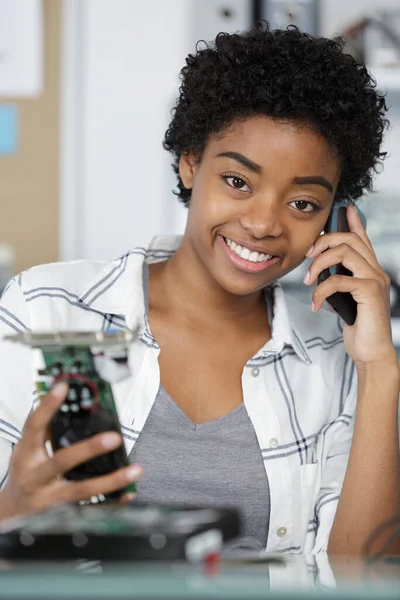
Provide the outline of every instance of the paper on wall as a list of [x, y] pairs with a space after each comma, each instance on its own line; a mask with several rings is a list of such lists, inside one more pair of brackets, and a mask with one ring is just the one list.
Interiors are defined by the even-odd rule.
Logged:
[[23, 97], [36, 97], [43, 91], [43, 11], [42, 0], [0, 0], [0, 97]]

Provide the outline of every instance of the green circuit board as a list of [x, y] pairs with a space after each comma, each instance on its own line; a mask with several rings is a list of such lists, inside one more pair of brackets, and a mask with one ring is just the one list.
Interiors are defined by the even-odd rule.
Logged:
[[[113, 395], [112, 384], [130, 376], [128, 361], [128, 349], [133, 337], [132, 332], [119, 332], [115, 334], [77, 332], [67, 333], [21, 334], [7, 338], [14, 341], [21, 342], [41, 351], [44, 364], [37, 370], [36, 385], [40, 396], [47, 394], [56, 383], [63, 382], [68, 383], [68, 393], [65, 400], [51, 420], [50, 427], [50, 435], [53, 452], [102, 432], [115, 431], [122, 436], [117, 410]], [[64, 475], [71, 480], [81, 480], [110, 473], [130, 464], [123, 443], [119, 448], [74, 467]], [[118, 493], [109, 494], [111, 498], [118, 498], [123, 491], [135, 491], [135, 485], [131, 484]]]
[[63, 381], [70, 385], [68, 399], [72, 405], [79, 397], [89, 407], [91, 402], [99, 402], [102, 407], [117, 415], [110, 383], [101, 378], [95, 367], [94, 358], [89, 346], [67, 346], [56, 348], [42, 348], [43, 355], [46, 367], [38, 373], [36, 384], [40, 394], [47, 394], [55, 383]]

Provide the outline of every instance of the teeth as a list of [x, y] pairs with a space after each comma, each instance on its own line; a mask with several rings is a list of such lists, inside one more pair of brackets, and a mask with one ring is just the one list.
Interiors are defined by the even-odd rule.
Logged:
[[251, 252], [250, 257], [249, 255], [249, 260], [252, 262], [258, 262], [259, 253], [255, 252]]
[[236, 254], [242, 258], [251, 262], [264, 262], [269, 260], [274, 256], [268, 254], [251, 251], [247, 248], [240, 245], [227, 238], [224, 238], [227, 244], [232, 251]]

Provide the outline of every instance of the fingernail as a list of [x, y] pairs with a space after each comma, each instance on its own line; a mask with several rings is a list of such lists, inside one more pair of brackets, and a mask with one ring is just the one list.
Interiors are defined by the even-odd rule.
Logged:
[[306, 256], [309, 257], [312, 253], [314, 249], [314, 245], [312, 245], [308, 251], [307, 250]]
[[135, 499], [137, 494], [132, 492], [130, 492], [125, 494], [125, 497], [127, 501], [131, 501]]
[[103, 434], [101, 439], [101, 443], [103, 447], [108, 448], [113, 448], [117, 446], [117, 445], [121, 443], [121, 437], [118, 433], [114, 432], [108, 432], [104, 434]]
[[314, 312], [315, 310], [315, 306], [314, 302], [312, 302], [311, 307], [311, 311]]
[[142, 475], [143, 471], [141, 467], [138, 465], [134, 465], [128, 469], [126, 473], [126, 476], [129, 481], [136, 479], [138, 476]]
[[307, 271], [306, 276], [305, 274], [304, 280], [303, 280], [305, 284], [308, 284], [310, 280], [310, 271]]
[[68, 391], [68, 384], [64, 382], [60, 382], [56, 384], [51, 388], [51, 395], [57, 398], [63, 398], [67, 395]]

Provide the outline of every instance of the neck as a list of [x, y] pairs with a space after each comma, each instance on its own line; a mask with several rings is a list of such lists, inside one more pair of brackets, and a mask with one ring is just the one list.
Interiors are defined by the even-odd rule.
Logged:
[[232, 294], [221, 288], [208, 272], [197, 256], [190, 244], [184, 236], [181, 244], [175, 254], [166, 262], [152, 265], [152, 287], [155, 292], [153, 299], [162, 298], [164, 309], [170, 310], [187, 318], [202, 321], [222, 324], [234, 322], [238, 326], [246, 324], [250, 321], [258, 320], [261, 313], [266, 320], [265, 301], [261, 290], [245, 296], [239, 296]]

